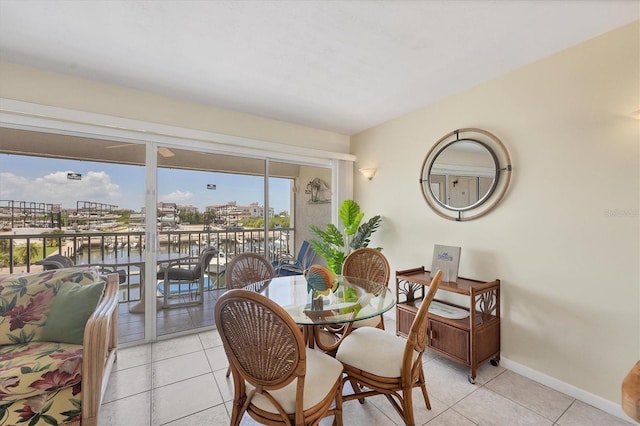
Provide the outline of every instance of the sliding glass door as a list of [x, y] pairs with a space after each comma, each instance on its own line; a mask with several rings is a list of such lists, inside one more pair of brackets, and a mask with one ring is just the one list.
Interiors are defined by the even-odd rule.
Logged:
[[177, 260], [182, 254], [190, 257], [169, 265], [160, 264], [161, 272], [168, 268], [186, 269], [199, 272], [186, 279], [180, 279], [180, 271], [170, 271], [164, 275], [160, 273], [152, 284], [158, 298], [162, 300], [156, 315], [156, 328], [158, 336], [176, 333], [182, 333], [214, 325], [213, 318], [214, 306], [219, 295], [226, 291], [225, 272], [227, 263], [236, 255], [249, 251], [270, 256], [264, 230], [265, 210], [265, 160], [210, 152], [163, 147], [158, 150], [157, 187], [157, 210], [158, 254], [174, 256]]
[[[303, 241], [310, 238], [309, 224], [324, 225], [331, 220], [333, 193], [331, 161], [290, 158], [285, 161], [268, 158], [257, 151], [228, 153], [202, 144], [162, 144], [90, 138], [32, 131], [0, 128], [0, 218], [3, 230], [0, 237], [0, 267], [5, 274], [42, 268], [34, 262], [54, 252], [72, 257], [77, 264], [96, 266], [120, 273], [119, 342], [124, 345], [213, 326], [213, 307], [218, 296], [226, 291], [225, 266], [233, 256], [246, 251], [260, 253], [273, 262], [284, 256], [295, 256]], [[202, 274], [192, 281], [176, 280], [161, 273], [168, 267], [192, 269], [207, 250], [216, 254], [201, 263]], [[26, 231], [34, 233], [28, 240], [17, 238]], [[51, 229], [32, 229], [46, 225]]]

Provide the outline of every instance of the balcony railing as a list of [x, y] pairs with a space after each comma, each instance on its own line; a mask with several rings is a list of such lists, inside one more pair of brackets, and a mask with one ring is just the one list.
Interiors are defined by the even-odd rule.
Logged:
[[[144, 254], [146, 240], [144, 231], [125, 231], [121, 232], [106, 232], [27, 234], [0, 234], [0, 274], [35, 272], [41, 271], [43, 267], [35, 263], [44, 257], [57, 253], [71, 258], [76, 265], [96, 265], [115, 258]], [[177, 253], [197, 256], [203, 248], [212, 246], [218, 249], [221, 254], [217, 260], [211, 262], [207, 271], [208, 277], [219, 286], [224, 285], [217, 279], [222, 274], [228, 262], [237, 254], [248, 251], [260, 253], [270, 260], [276, 260], [294, 254], [294, 230], [289, 228], [278, 228], [269, 231], [267, 240], [263, 229], [222, 230], [175, 230], [158, 232], [160, 253]], [[139, 267], [126, 266], [126, 281], [120, 285], [120, 302], [140, 300]]]

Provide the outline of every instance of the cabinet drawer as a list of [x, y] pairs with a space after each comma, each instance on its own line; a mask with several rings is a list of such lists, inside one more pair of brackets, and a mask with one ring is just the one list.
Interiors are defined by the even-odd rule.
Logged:
[[470, 361], [470, 356], [469, 345], [470, 335], [468, 331], [464, 330], [436, 321], [430, 319], [428, 323], [428, 345], [433, 348], [461, 361], [467, 365]]
[[410, 305], [404, 305], [398, 304], [396, 312], [396, 334], [400, 336], [407, 337], [410, 330], [415, 317], [417, 313], [417, 309]]

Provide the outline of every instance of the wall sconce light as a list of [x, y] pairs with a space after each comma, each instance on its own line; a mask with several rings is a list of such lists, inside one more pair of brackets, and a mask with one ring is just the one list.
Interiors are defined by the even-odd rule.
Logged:
[[377, 169], [375, 168], [362, 168], [358, 171], [363, 175], [369, 180], [373, 180], [371, 179], [375, 176]]

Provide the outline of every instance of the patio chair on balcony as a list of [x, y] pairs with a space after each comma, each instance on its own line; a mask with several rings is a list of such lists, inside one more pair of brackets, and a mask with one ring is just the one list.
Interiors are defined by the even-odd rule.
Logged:
[[60, 254], [53, 254], [35, 262], [36, 265], [42, 265], [44, 270], [49, 270], [69, 268], [75, 266], [73, 261], [71, 258], [64, 256]]
[[296, 258], [288, 256], [284, 257], [279, 260], [272, 262], [276, 277], [283, 276], [299, 275], [303, 274], [304, 270], [308, 269], [314, 261], [316, 254], [315, 250], [311, 246], [309, 242], [305, 240], [302, 244]]
[[[35, 262], [36, 265], [42, 265], [44, 271], [49, 270], [69, 268], [77, 266], [72, 259], [66, 256], [59, 254], [53, 254]], [[114, 271], [108, 268], [99, 268], [100, 272], [106, 274], [116, 272], [119, 276], [119, 284], [126, 282], [127, 278], [127, 272], [124, 270], [120, 270]]]
[[[201, 251], [200, 256], [182, 259], [171, 262], [159, 268], [157, 275], [157, 279], [163, 281], [158, 284], [158, 289], [163, 295], [163, 308], [169, 308], [187, 306], [199, 304], [203, 303], [205, 272], [208, 268], [211, 261], [218, 253], [218, 249], [210, 247]], [[189, 294], [189, 299], [185, 301], [170, 303], [171, 298], [179, 298], [184, 299], [185, 294]]]

